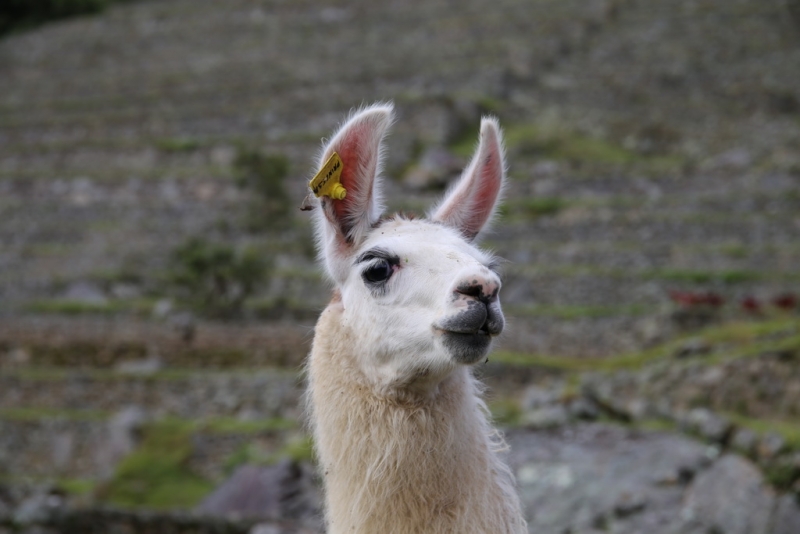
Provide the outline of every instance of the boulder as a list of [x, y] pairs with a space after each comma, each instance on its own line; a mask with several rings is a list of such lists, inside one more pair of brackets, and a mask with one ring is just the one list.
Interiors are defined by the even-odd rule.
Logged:
[[288, 459], [271, 466], [244, 465], [240, 467], [224, 482], [200, 503], [197, 511], [203, 514], [258, 519], [297, 519], [313, 521], [320, 516], [320, 503], [311, 469], [304, 465]]
[[708, 469], [698, 475], [687, 493], [683, 515], [712, 532], [723, 532], [727, 534], [768, 534], [771, 514], [775, 500], [774, 492], [765, 485], [762, 475], [754, 464], [748, 460], [732, 454], [725, 454]]

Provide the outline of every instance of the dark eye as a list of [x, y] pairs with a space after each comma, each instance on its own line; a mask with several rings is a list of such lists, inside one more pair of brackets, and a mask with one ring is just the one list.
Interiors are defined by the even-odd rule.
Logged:
[[372, 284], [376, 284], [384, 282], [390, 278], [394, 270], [392, 265], [387, 259], [381, 259], [364, 271], [362, 275], [365, 281]]

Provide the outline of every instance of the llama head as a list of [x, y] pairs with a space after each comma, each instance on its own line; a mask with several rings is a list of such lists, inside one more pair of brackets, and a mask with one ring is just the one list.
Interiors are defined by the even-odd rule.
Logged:
[[321, 196], [315, 211], [316, 233], [321, 260], [341, 295], [342, 319], [353, 337], [351, 341], [361, 369], [374, 383], [388, 387], [436, 383], [458, 366], [483, 361], [493, 340], [503, 329], [504, 321], [499, 301], [500, 282], [495, 258], [473, 245], [474, 239], [493, 216], [504, 181], [505, 168], [501, 135], [496, 119], [482, 119], [478, 149], [463, 174], [426, 219], [412, 219], [399, 216], [383, 218], [380, 172], [383, 137], [393, 118], [392, 105], [378, 104], [354, 113], [323, 148], [319, 162], [320, 168], [335, 151], [342, 160], [341, 183], [347, 194], [342, 200]]

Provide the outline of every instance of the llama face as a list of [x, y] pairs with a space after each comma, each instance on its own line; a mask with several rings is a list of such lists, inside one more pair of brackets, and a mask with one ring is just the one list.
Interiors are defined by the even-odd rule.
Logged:
[[380, 222], [380, 183], [379, 179], [381, 139], [392, 118], [392, 106], [380, 105], [368, 108], [354, 115], [336, 134], [323, 151], [321, 164], [335, 151], [343, 162], [341, 182], [348, 193], [343, 200], [321, 197], [315, 216], [321, 258], [340, 293], [345, 325], [353, 334], [361, 367], [374, 382], [389, 385], [439, 380], [458, 365], [472, 364], [484, 359], [494, 338], [503, 330], [504, 322], [499, 301], [500, 282], [494, 258], [471, 243], [492, 216], [504, 179], [503, 155], [499, 129], [492, 119], [482, 121], [480, 144], [464, 175], [426, 219], [391, 218]]
[[375, 380], [382, 382], [406, 382], [412, 378], [438, 379], [459, 364], [473, 364], [485, 359], [493, 338], [502, 332], [504, 322], [499, 302], [500, 279], [496, 271], [496, 260], [467, 242], [457, 231], [443, 225], [424, 220], [407, 220], [398, 218], [384, 222], [370, 233], [358, 249], [349, 276], [341, 288], [344, 316], [357, 336], [360, 346], [371, 348], [363, 353], [362, 368], [369, 370]]

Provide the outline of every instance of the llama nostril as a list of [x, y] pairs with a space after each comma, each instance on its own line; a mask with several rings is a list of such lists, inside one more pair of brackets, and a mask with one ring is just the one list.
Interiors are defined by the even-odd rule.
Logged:
[[455, 292], [459, 294], [478, 299], [482, 298], [483, 290], [483, 286], [476, 284], [465, 284], [457, 287]]
[[499, 284], [490, 281], [476, 280], [469, 281], [456, 286], [453, 292], [454, 301], [465, 297], [477, 300], [487, 305], [497, 300], [500, 287]]

